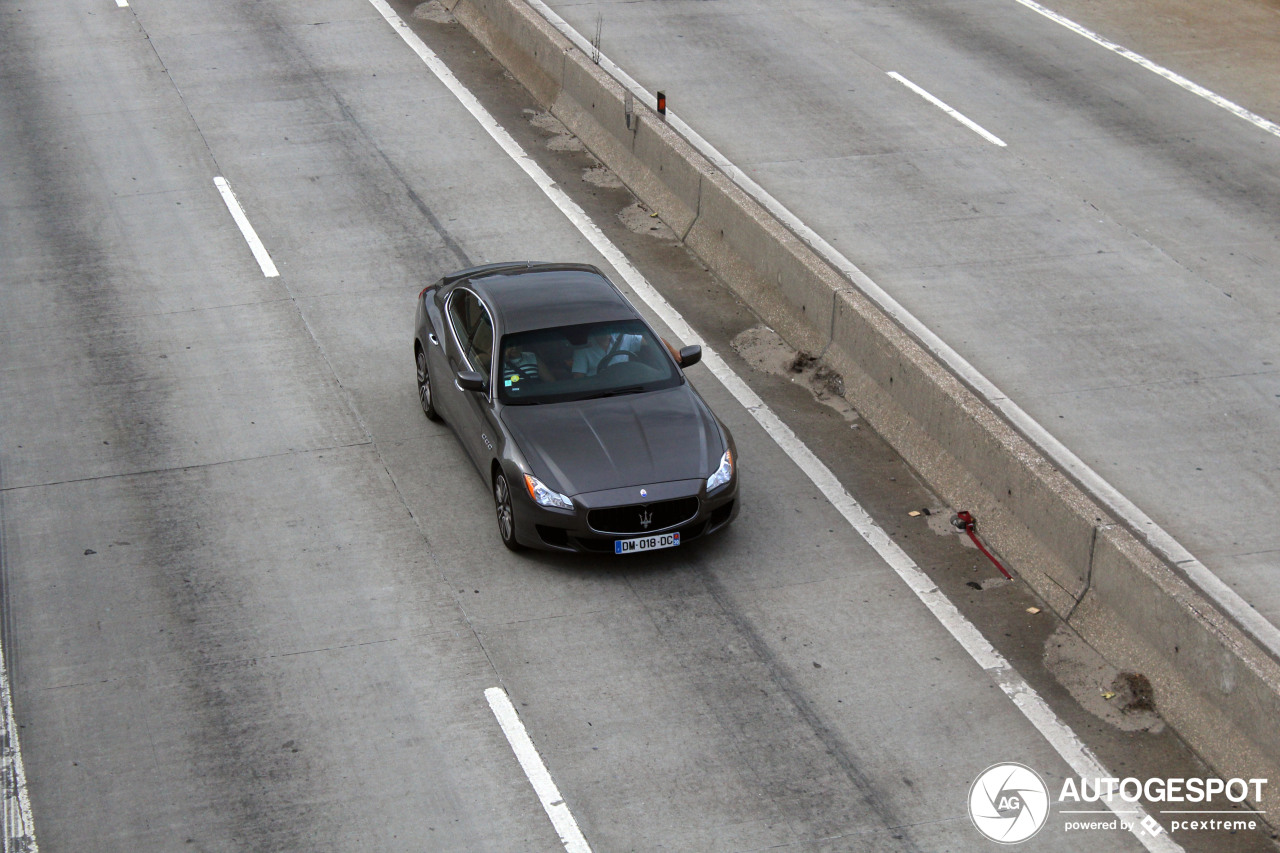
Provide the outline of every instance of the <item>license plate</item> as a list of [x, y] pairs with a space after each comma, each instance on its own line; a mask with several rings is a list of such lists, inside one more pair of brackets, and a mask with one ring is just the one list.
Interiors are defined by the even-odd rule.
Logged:
[[615, 554], [625, 554], [676, 547], [680, 544], [680, 532], [650, 536], [619, 540], [615, 540]]

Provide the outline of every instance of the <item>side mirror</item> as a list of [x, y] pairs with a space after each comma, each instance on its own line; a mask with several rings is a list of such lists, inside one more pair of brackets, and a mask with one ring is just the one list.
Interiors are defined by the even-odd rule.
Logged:
[[456, 382], [460, 390], [478, 392], [488, 392], [487, 384], [482, 374], [476, 371], [466, 370], [462, 370], [457, 373], [456, 378]]
[[698, 363], [702, 357], [702, 348], [698, 345], [690, 345], [679, 350], [678, 357], [678, 362], [681, 368], [688, 368]]

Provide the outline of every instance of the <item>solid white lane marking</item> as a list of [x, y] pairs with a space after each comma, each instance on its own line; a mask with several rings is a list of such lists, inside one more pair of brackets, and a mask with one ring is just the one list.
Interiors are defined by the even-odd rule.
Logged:
[[1172, 82], [1188, 91], [1276, 136], [1280, 136], [1280, 126], [1156, 63], [1131, 50], [1109, 40], [1073, 21], [1031, 0], [1015, 0], [1020, 4], [1101, 46]]
[[502, 688], [494, 687], [485, 690], [485, 696], [520, 764], [533, 787], [568, 853], [590, 853], [590, 848], [534, 745], [507, 694]]
[[17, 727], [12, 708], [9, 677], [4, 662], [3, 646], [0, 642], [0, 716], [0, 742], [5, 745], [0, 751], [0, 776], [4, 781], [3, 789], [0, 793], [2, 815], [4, 850], [20, 850], [38, 853], [37, 845]]
[[[1280, 656], [1280, 628], [1270, 622], [1190, 553], [1185, 547], [1016, 404], [986, 377], [847, 258], [789, 210], [673, 112], [667, 112], [667, 122], [754, 199], [857, 286], [872, 301], [911, 333], [923, 346], [971, 386], [990, 405], [1000, 412], [1058, 467], [1072, 475], [1105, 506], [1109, 513], [1144, 534], [1150, 548], [1185, 572], [1199, 588], [1273, 654]], [[588, 54], [593, 50], [592, 44], [540, 0], [526, 0], [562, 33]], [[606, 56], [601, 54], [599, 65], [649, 106], [656, 109], [655, 97]]]
[[116, 0], [117, 6], [120, 8], [127, 8], [129, 5], [128, 0]]
[[[847, 491], [835, 476], [696, 332], [596, 225], [525, 151], [384, 0], [369, 0], [412, 49], [513, 161], [517, 163], [659, 318], [682, 341], [703, 346], [703, 363], [834, 505], [856, 532], [875, 549], [977, 664], [987, 672], [1033, 726], [1077, 774], [1087, 778], [1104, 778], [1112, 775], [1026, 681], [956, 608], [918, 566], [874, 521]], [[1141, 830], [1139, 821], [1132, 822], [1134, 836], [1152, 853], [1177, 853], [1183, 849], [1166, 836], [1152, 837]], [[1128, 803], [1118, 803], [1116, 807], [1134, 808]]]
[[887, 75], [905, 86], [932, 104], [988, 141], [1000, 147], [1007, 147], [1005, 142], [921, 87], [896, 72], [890, 71]]
[[215, 177], [214, 182], [232, 216], [260, 266], [265, 277], [277, 277], [279, 273], [264, 245], [262, 243], [226, 179], [222, 177]]

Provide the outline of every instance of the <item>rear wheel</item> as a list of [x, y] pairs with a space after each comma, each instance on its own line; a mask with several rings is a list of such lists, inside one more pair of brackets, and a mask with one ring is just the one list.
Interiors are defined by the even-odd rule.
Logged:
[[434, 406], [432, 389], [426, 353], [421, 349], [416, 349], [416, 356], [417, 370], [416, 372], [420, 402], [425, 415], [432, 420], [440, 420], [440, 415]]
[[514, 551], [522, 548], [515, 538], [515, 527], [514, 512], [509, 484], [503, 472], [498, 472], [494, 479], [494, 496], [497, 521], [499, 533], [504, 545], [509, 549]]

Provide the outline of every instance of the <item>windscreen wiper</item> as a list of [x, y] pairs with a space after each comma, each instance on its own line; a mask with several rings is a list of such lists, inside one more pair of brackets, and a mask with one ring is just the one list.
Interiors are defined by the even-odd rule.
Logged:
[[644, 385], [637, 385], [603, 391], [580, 398], [585, 400], [602, 398], [642, 392], [646, 390]]

